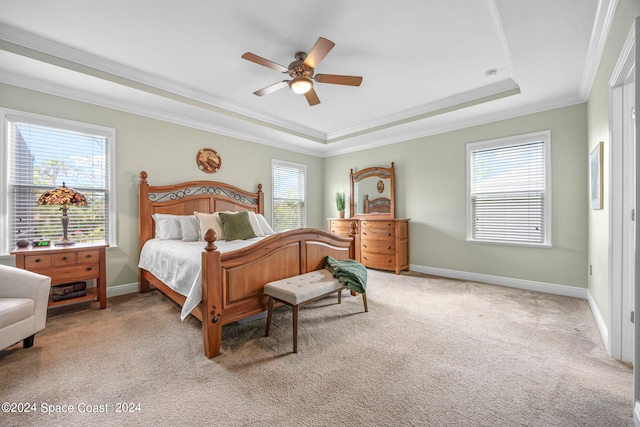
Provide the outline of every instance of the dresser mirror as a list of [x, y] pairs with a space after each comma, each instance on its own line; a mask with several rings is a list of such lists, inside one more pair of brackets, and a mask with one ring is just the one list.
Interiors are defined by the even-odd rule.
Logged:
[[374, 167], [366, 168], [356, 172], [351, 169], [350, 177], [351, 183], [350, 212], [351, 217], [367, 216], [388, 217], [395, 218], [394, 195], [394, 163], [392, 162], [390, 168], [380, 167]]

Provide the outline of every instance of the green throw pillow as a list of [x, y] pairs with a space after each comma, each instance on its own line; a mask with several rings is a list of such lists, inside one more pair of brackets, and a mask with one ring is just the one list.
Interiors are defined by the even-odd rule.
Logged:
[[220, 212], [219, 215], [223, 225], [224, 236], [227, 241], [238, 240], [243, 240], [256, 237], [249, 219], [248, 211], [238, 212], [233, 214]]

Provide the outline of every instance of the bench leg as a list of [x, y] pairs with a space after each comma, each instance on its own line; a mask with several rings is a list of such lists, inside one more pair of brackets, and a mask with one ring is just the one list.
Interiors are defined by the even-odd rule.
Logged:
[[338, 304], [341, 304], [341, 300], [342, 290], [343, 289], [338, 290]]
[[367, 303], [366, 294], [362, 293], [364, 294], [361, 294], [362, 296], [364, 307], [365, 312], [368, 312], [368, 307]]
[[293, 309], [293, 353], [297, 353], [298, 328], [299, 306], [294, 304]]
[[274, 306], [273, 297], [269, 295], [268, 309], [268, 313], [266, 325], [265, 337], [268, 337], [269, 335], [270, 330], [270, 326], [272, 318], [273, 306]]

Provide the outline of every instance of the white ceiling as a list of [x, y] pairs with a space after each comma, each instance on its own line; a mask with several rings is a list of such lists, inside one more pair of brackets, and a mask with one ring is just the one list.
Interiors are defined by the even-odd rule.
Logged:
[[[319, 156], [338, 154], [586, 101], [616, 0], [329, 0], [321, 1], [265, 0], [136, 0], [82, 1], [0, 0], [0, 82], [16, 85]], [[317, 67], [316, 73], [364, 76], [360, 87], [314, 83], [321, 103], [310, 108], [302, 95], [295, 95], [287, 88], [260, 98], [252, 92], [289, 77], [240, 58], [247, 51], [287, 66], [297, 51], [308, 51], [320, 35], [336, 43], [334, 48]], [[496, 69], [497, 75], [489, 79], [485, 72]]]

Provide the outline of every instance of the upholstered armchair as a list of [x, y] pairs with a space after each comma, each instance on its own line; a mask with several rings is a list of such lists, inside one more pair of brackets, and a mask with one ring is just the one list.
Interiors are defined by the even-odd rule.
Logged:
[[35, 334], [45, 328], [51, 281], [49, 277], [34, 273], [29, 271], [3, 265], [0, 265], [0, 350], [10, 346], [22, 340], [24, 348], [32, 347]]

